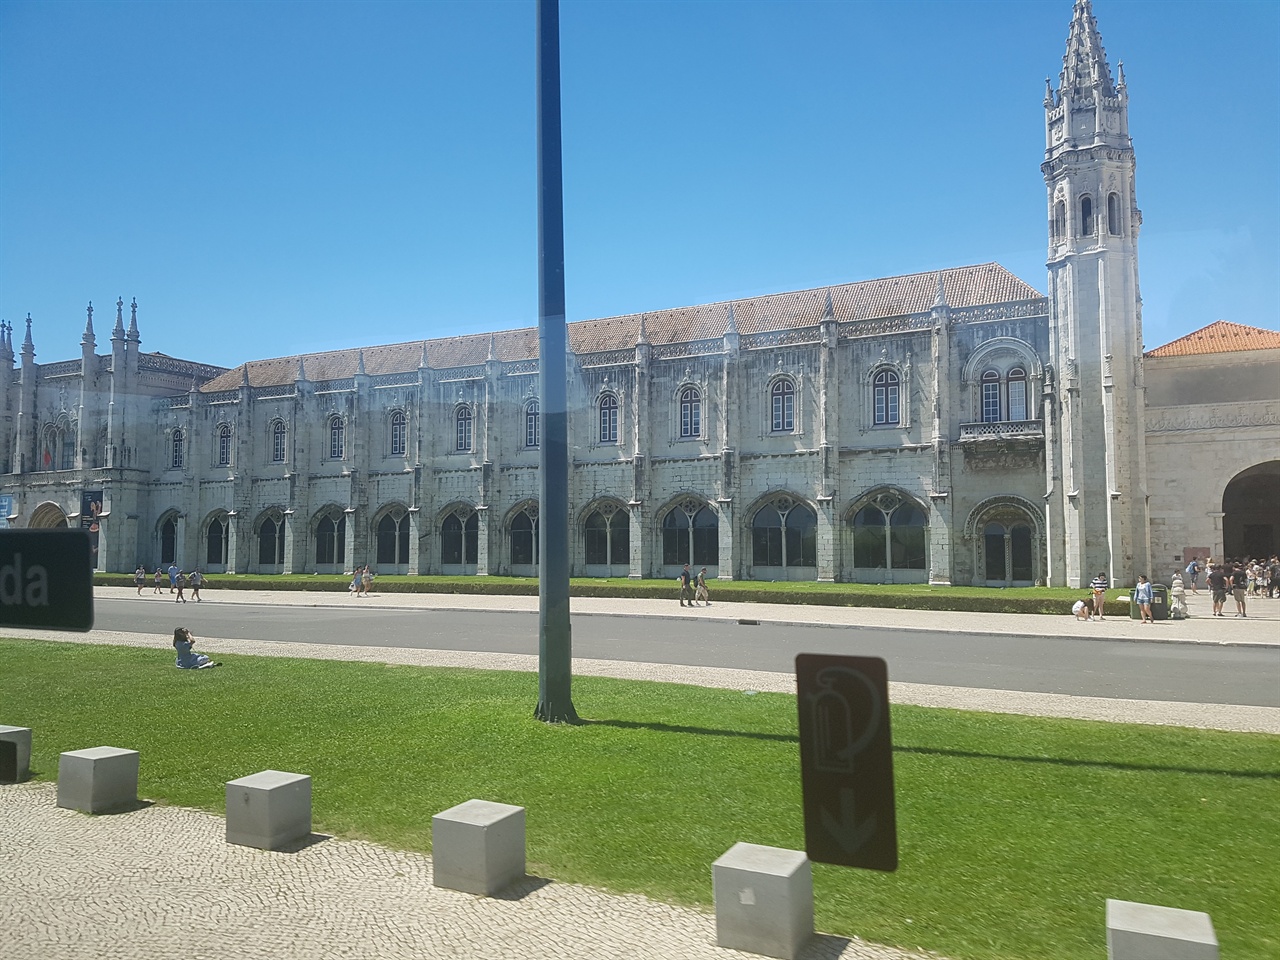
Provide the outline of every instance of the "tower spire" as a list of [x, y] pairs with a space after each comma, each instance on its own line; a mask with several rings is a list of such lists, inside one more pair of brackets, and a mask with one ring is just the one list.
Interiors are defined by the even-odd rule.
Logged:
[[123, 309], [123, 301], [121, 297], [117, 302], [117, 312], [115, 325], [113, 329], [111, 339], [114, 341], [125, 339], [125, 329], [123, 323], [122, 313]]
[[96, 343], [92, 322], [93, 312], [92, 302], [89, 302], [87, 309], [87, 318], [86, 327], [82, 339], [82, 345], [93, 347]]
[[140, 342], [140, 336], [137, 324], [137, 304], [136, 297], [132, 299], [131, 308], [131, 318], [127, 336], [130, 341]]
[[1110, 98], [1117, 95], [1095, 18], [1092, 12], [1090, 0], [1076, 0], [1064, 58], [1058, 93], [1059, 99], [1066, 96], [1079, 97], [1091, 91], [1097, 91]]

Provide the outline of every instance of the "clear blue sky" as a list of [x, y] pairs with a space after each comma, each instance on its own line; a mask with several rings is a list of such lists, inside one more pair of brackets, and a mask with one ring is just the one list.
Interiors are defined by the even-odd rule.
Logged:
[[[78, 357], [87, 301], [93, 300], [100, 353], [107, 350], [117, 296], [138, 299], [143, 349], [229, 366], [254, 358], [537, 324], [533, 2], [0, 2], [0, 313], [21, 334], [29, 311], [40, 362]], [[1044, 77], [1058, 78], [1072, 2], [565, 2], [562, 7], [567, 302], [572, 321], [996, 260], [1042, 291], [1045, 286], [1045, 203], [1042, 177]], [[1146, 345], [1151, 348], [1220, 318], [1275, 329], [1280, 298], [1280, 3], [1096, 0], [1094, 9], [1112, 68], [1125, 61], [1143, 221], [1140, 255]]]

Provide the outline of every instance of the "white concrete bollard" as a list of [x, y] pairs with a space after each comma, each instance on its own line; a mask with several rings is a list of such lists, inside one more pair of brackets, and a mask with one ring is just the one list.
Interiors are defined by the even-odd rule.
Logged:
[[0, 782], [20, 782], [28, 779], [31, 752], [32, 734], [30, 728], [4, 725], [0, 725]]
[[61, 753], [59, 760], [57, 792], [57, 806], [92, 813], [103, 812], [137, 803], [137, 793], [140, 759], [138, 751], [105, 746]]
[[713, 884], [718, 946], [789, 960], [796, 958], [814, 933], [812, 865], [804, 852], [739, 842], [713, 863]]
[[1219, 947], [1211, 919], [1207, 913], [1119, 900], [1107, 899], [1106, 906], [1108, 960], [1219, 960]]
[[310, 835], [312, 823], [312, 785], [310, 776], [272, 770], [268, 770], [226, 782], [226, 842], [268, 850], [275, 850]]
[[526, 866], [526, 820], [524, 807], [473, 799], [432, 816], [432, 850], [433, 882], [435, 886], [486, 896], [491, 895], [524, 877]]

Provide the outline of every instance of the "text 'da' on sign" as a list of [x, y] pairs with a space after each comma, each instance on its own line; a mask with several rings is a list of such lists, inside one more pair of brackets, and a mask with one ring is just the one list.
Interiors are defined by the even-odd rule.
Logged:
[[92, 629], [94, 619], [91, 547], [90, 534], [84, 530], [26, 530], [0, 529], [0, 626], [86, 631]]

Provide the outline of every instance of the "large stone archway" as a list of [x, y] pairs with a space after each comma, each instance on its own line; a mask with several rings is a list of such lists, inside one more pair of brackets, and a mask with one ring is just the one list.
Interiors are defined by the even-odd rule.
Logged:
[[64, 528], [69, 525], [66, 514], [57, 504], [50, 501], [43, 502], [33, 511], [29, 527], [33, 529], [43, 529]]
[[1254, 465], [1238, 474], [1226, 485], [1222, 500], [1222, 529], [1224, 558], [1268, 558], [1280, 551], [1280, 459]]

